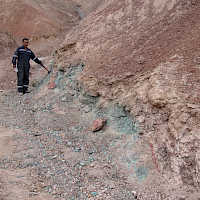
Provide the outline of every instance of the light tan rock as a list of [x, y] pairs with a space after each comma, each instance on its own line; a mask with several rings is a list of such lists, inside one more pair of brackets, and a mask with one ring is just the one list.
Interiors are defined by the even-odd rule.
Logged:
[[148, 96], [149, 100], [152, 104], [153, 105], [158, 107], [162, 107], [166, 105], [168, 103], [167, 99], [167, 95], [166, 94], [163, 90], [159, 89], [156, 89], [154, 88], [148, 91]]

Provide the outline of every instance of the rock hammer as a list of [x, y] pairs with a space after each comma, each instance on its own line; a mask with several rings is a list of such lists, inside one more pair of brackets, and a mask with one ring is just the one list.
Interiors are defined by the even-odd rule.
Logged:
[[45, 68], [48, 72], [48, 75], [51, 71], [48, 70], [43, 64], [42, 62], [41, 65], [41, 66]]

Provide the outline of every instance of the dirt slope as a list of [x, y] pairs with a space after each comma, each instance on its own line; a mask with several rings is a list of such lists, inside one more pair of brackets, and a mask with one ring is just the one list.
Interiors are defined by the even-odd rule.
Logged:
[[[78, 57], [85, 59], [90, 67], [90, 71], [95, 74], [96, 68], [103, 71], [106, 70], [107, 75], [119, 74], [127, 72], [135, 73], [136, 72], [144, 72], [152, 69], [160, 63], [166, 61], [171, 57], [175, 55], [182, 56], [187, 60], [188, 64], [194, 64], [190, 56], [195, 56], [198, 49], [199, 41], [199, 3], [192, 1], [165, 1], [160, 4], [159, 1], [130, 2], [123, 3], [120, 1], [107, 1], [102, 8], [94, 13], [86, 19], [82, 21], [81, 25], [76, 30], [76, 35], [74, 34], [74, 30], [66, 36], [63, 46], [60, 50], [65, 56], [69, 55], [65, 61], [73, 60]], [[73, 50], [77, 54], [70, 55]], [[67, 44], [72, 50], [68, 50]], [[187, 52], [185, 49], [187, 46]]]
[[11, 0], [1, 0], [0, 12], [1, 12], [0, 18], [0, 22], [2, 26], [10, 31], [12, 35], [16, 37], [20, 42], [23, 37], [29, 37], [27, 38], [35, 37], [37, 38], [43, 36], [47, 37], [52, 35], [57, 36], [59, 35], [60, 31], [67, 31], [74, 25], [82, 18], [95, 9], [97, 5], [99, 5], [100, 0], [94, 0], [89, 3], [91, 6], [89, 11], [86, 6], [87, 4], [82, 1], [78, 1], [74, 2], [70, 0], [61, 0], [57, 1], [51, 0], [52, 1], [33, 0], [35, 1], [21, 0], [17, 1]]
[[0, 27], [0, 33], [1, 37], [0, 44], [0, 55], [3, 56], [9, 56], [9, 55], [13, 50], [14, 49], [17, 47], [17, 44], [13, 36], [9, 31], [2, 27]]

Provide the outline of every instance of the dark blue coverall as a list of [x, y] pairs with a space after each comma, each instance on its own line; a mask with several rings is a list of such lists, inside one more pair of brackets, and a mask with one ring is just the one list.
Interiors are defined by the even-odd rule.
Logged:
[[29, 76], [30, 62], [29, 64], [30, 59], [31, 59], [36, 62], [36, 63], [41, 64], [41, 62], [28, 47], [26, 51], [26, 49], [24, 49], [24, 46], [20, 46], [22, 47], [18, 47], [15, 52], [12, 59], [12, 64], [15, 65], [17, 64], [18, 72], [17, 71], [18, 83], [17, 81], [18, 92], [24, 92], [28, 90], [29, 80]]

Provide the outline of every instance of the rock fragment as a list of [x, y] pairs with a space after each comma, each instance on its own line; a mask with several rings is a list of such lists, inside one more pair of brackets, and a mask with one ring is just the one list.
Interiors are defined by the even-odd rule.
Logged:
[[103, 129], [103, 127], [105, 124], [107, 120], [106, 118], [99, 118], [95, 120], [94, 121], [91, 128], [93, 132], [100, 130], [102, 127]]
[[55, 83], [51, 83], [48, 87], [48, 89], [55, 89], [56, 86]]

